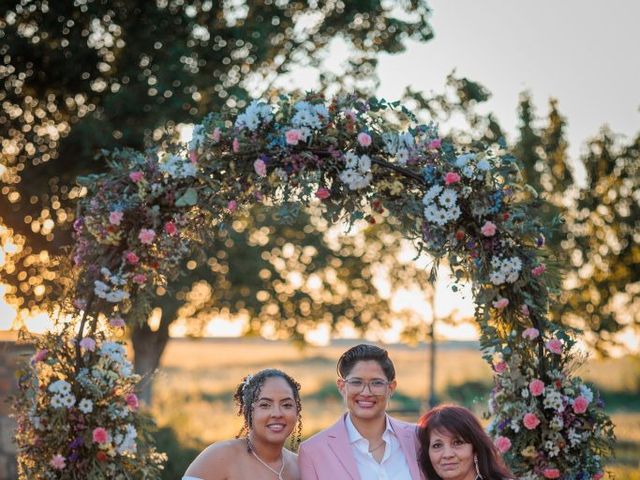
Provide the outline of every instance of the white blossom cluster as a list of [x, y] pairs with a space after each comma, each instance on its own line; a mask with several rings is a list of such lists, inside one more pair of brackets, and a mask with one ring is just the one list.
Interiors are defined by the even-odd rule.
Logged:
[[124, 455], [131, 454], [135, 453], [137, 448], [135, 440], [137, 436], [137, 432], [134, 426], [128, 423], [125, 427], [124, 433], [118, 433], [114, 435], [113, 440], [116, 446], [116, 450], [118, 454]]
[[339, 178], [348, 186], [350, 190], [356, 190], [364, 188], [368, 186], [372, 180], [371, 167], [371, 159], [366, 155], [359, 156], [349, 151], [345, 156], [345, 165], [346, 169], [340, 173]]
[[564, 399], [562, 394], [557, 391], [553, 390], [549, 392], [545, 392], [545, 397], [543, 403], [544, 407], [548, 409], [552, 409], [559, 413], [563, 413], [565, 408], [564, 403]]
[[168, 174], [171, 177], [177, 179], [193, 177], [197, 174], [197, 166], [189, 160], [176, 155], [172, 155], [158, 165], [161, 172]]
[[466, 153], [457, 157], [455, 164], [461, 171], [464, 176], [468, 178], [471, 178], [477, 175], [480, 176], [485, 172], [491, 170], [492, 166], [490, 162], [485, 157], [476, 163], [477, 155], [474, 153]]
[[107, 341], [102, 344], [98, 353], [103, 357], [107, 358], [116, 364], [117, 364], [120, 375], [129, 376], [132, 372], [131, 364], [126, 357], [126, 351], [123, 345], [117, 342]]
[[54, 394], [51, 399], [51, 406], [54, 408], [69, 408], [76, 404], [76, 397], [71, 392], [71, 384], [63, 380], [58, 380], [50, 384], [48, 388], [49, 392]]
[[304, 101], [299, 101], [294, 106], [295, 113], [292, 118], [292, 125], [297, 128], [304, 127], [308, 127], [314, 129], [320, 129], [323, 125], [323, 119], [327, 119], [329, 116], [328, 108], [323, 104], [314, 104]]
[[99, 280], [94, 280], [94, 293], [99, 297], [111, 303], [118, 303], [129, 298], [129, 294], [127, 291], [117, 288], [127, 284], [126, 280], [117, 275], [112, 274], [107, 268], [103, 267], [101, 273], [109, 284]]
[[403, 166], [406, 165], [411, 153], [415, 148], [415, 140], [412, 134], [408, 132], [404, 132], [402, 133], [384, 133], [382, 137], [385, 144], [385, 150], [390, 154], [395, 156], [398, 164]]
[[245, 111], [237, 116], [235, 124], [235, 127], [241, 129], [246, 128], [254, 132], [263, 123], [267, 123], [271, 121], [273, 117], [272, 107], [266, 103], [255, 100], [253, 100], [245, 110]]
[[457, 204], [458, 196], [455, 190], [436, 185], [429, 189], [423, 198], [423, 204], [425, 205], [424, 214], [428, 222], [443, 226], [449, 222], [458, 219], [461, 214], [461, 210]]
[[505, 283], [513, 283], [517, 281], [522, 268], [522, 262], [519, 257], [511, 257], [507, 258], [497, 257], [493, 257], [491, 261], [492, 271], [489, 276], [489, 280], [495, 285], [501, 285]]

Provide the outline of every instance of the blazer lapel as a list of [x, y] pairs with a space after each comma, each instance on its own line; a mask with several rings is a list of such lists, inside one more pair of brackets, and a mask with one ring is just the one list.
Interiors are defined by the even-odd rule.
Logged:
[[343, 415], [338, 422], [331, 427], [328, 433], [329, 447], [336, 456], [342, 466], [349, 475], [352, 480], [360, 480], [360, 476], [358, 470], [349, 440], [347, 431], [344, 422], [345, 418]]
[[417, 448], [418, 448], [415, 428], [415, 425], [401, 423], [394, 419], [389, 417], [394, 431], [398, 437], [401, 448], [404, 454], [413, 480], [419, 480], [423, 478], [419, 468], [417, 457]]

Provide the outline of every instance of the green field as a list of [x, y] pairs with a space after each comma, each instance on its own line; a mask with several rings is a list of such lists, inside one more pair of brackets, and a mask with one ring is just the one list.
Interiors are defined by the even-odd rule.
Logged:
[[[343, 341], [328, 347], [308, 347], [302, 350], [288, 343], [266, 341], [258, 339], [203, 339], [199, 340], [172, 340], [167, 348], [160, 370], [154, 380], [154, 399], [152, 410], [160, 428], [159, 443], [169, 454], [170, 459], [165, 478], [175, 478], [180, 475], [195, 453], [206, 444], [236, 435], [242, 424], [231, 401], [234, 389], [243, 376], [268, 366], [285, 370], [302, 384], [304, 436], [308, 436], [332, 423], [344, 409], [335, 387], [335, 362], [341, 353], [356, 342]], [[600, 388], [616, 427], [618, 456], [610, 461], [609, 467], [616, 479], [640, 480], [640, 358], [626, 357], [621, 359], [591, 360], [581, 368], [581, 377]], [[480, 414], [484, 412], [492, 374], [473, 344], [446, 343], [441, 345], [437, 355], [436, 391], [440, 399], [464, 404]], [[391, 407], [407, 420], [415, 421], [424, 409], [428, 389], [427, 370], [428, 355], [426, 347], [389, 346], [397, 370], [398, 390]]]

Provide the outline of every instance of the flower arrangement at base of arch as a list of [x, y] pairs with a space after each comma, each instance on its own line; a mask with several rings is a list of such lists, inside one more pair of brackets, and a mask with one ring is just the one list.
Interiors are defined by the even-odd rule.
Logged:
[[[496, 418], [520, 421], [531, 412], [546, 429], [554, 421], [552, 413], [544, 408], [544, 398], [522, 402], [520, 384], [540, 379], [546, 388], [557, 388], [562, 398], [575, 400], [580, 383], [563, 365], [567, 350], [551, 351], [544, 343], [563, 334], [563, 327], [550, 322], [547, 313], [561, 276], [544, 241], [549, 229], [534, 214], [541, 201], [523, 181], [520, 166], [503, 144], [457, 146], [440, 137], [434, 124], [418, 124], [410, 112], [397, 104], [375, 99], [365, 100], [350, 96], [327, 102], [320, 95], [310, 94], [301, 100], [282, 96], [275, 105], [253, 100], [242, 113], [213, 113], [195, 128], [188, 146], [166, 139], [146, 151], [120, 150], [108, 153], [109, 171], [79, 179], [88, 192], [80, 202], [74, 226], [76, 244], [72, 255], [77, 281], [70, 295], [78, 312], [85, 311], [96, 320], [100, 314], [115, 323], [144, 321], [151, 298], [181, 273], [183, 263], [206, 241], [252, 205], [268, 202], [277, 207], [284, 222], [303, 206], [316, 201], [329, 222], [390, 221], [421, 251], [433, 255], [436, 267], [445, 258], [456, 280], [472, 282], [481, 347], [488, 361], [501, 354], [496, 373], [497, 385], [493, 402]], [[610, 432], [610, 422], [595, 399], [578, 420], [567, 418], [567, 430], [553, 430], [552, 439], [572, 443], [568, 433], [580, 436], [582, 449], [589, 462], [576, 463], [573, 448], [560, 448], [551, 458], [542, 429], [520, 430], [536, 450], [536, 462], [529, 461], [531, 451], [510, 428], [498, 423], [493, 431], [516, 474], [550, 478], [558, 470], [563, 478], [597, 477], [613, 438], [592, 432]], [[521, 336], [535, 328], [539, 335], [525, 342]], [[522, 378], [509, 379], [510, 372], [519, 372]]]
[[141, 378], [133, 372], [133, 367], [127, 359], [125, 344], [108, 339], [102, 331], [78, 340], [67, 328], [61, 332], [48, 332], [36, 340], [37, 350], [19, 378], [19, 392], [13, 401], [17, 413], [16, 443], [18, 447], [19, 472], [22, 478], [55, 479], [158, 479], [166, 456], [156, 451], [148, 432], [152, 425], [151, 419], [139, 411], [139, 402], [134, 390]]

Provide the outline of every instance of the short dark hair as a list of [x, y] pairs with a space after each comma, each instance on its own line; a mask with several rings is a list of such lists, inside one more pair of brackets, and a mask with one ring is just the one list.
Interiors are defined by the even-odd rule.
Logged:
[[354, 367], [357, 362], [362, 361], [376, 361], [382, 369], [388, 381], [395, 381], [395, 369], [393, 363], [389, 357], [386, 350], [377, 346], [369, 344], [359, 344], [344, 352], [337, 363], [337, 373], [342, 378], [346, 378]]
[[483, 478], [494, 480], [506, 480], [514, 477], [504, 463], [498, 451], [474, 414], [466, 408], [450, 404], [436, 407], [424, 414], [419, 421], [418, 435], [420, 447], [418, 460], [425, 477], [431, 480], [443, 480], [437, 474], [431, 462], [429, 455], [430, 436], [433, 431], [443, 431], [460, 438], [464, 441], [472, 444], [474, 452], [478, 459], [478, 467]]

